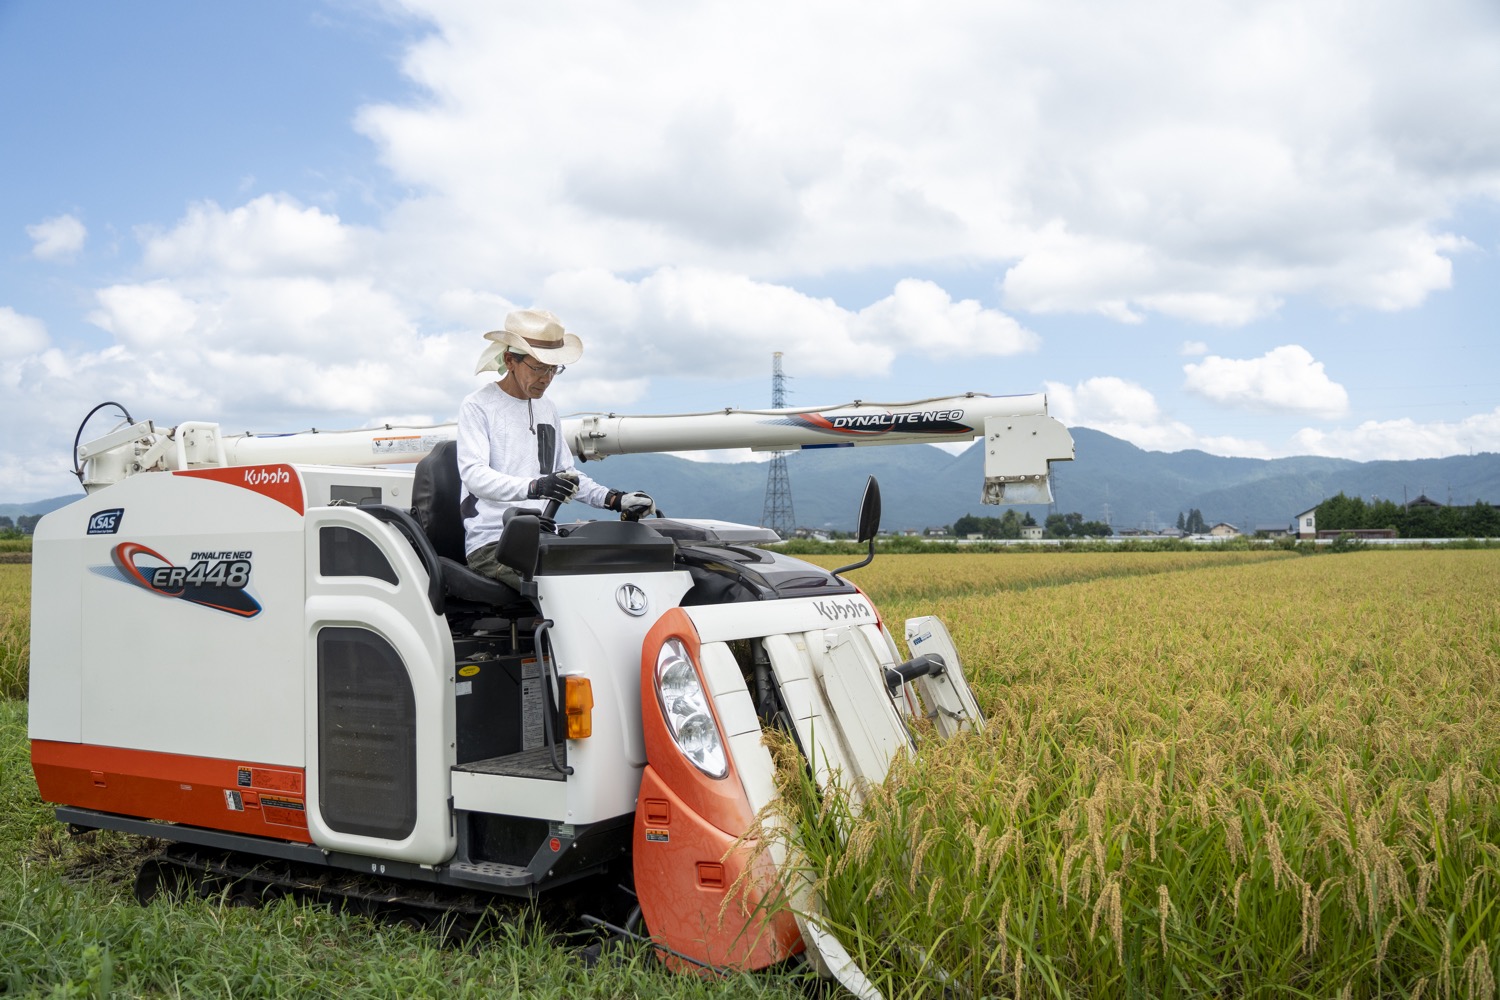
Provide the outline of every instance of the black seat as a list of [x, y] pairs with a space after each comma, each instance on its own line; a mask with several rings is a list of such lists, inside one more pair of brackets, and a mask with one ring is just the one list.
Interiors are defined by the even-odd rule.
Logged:
[[461, 483], [457, 466], [456, 441], [444, 441], [416, 465], [412, 490], [412, 515], [430, 542], [440, 564], [443, 587], [446, 594], [458, 600], [495, 606], [503, 612], [530, 614], [534, 610], [530, 602], [510, 586], [470, 570], [465, 559], [463, 518], [460, 509]]

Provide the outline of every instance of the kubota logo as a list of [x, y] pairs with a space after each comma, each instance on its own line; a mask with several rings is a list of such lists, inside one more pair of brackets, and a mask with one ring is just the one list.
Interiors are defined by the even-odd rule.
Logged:
[[643, 589], [631, 582], [618, 587], [616, 594], [617, 604], [621, 610], [632, 616], [637, 617], [644, 615], [648, 609], [649, 601]]
[[868, 603], [852, 598], [843, 601], [835, 600], [819, 600], [814, 602], [814, 608], [822, 616], [831, 621], [839, 621], [866, 618], [874, 618], [873, 612]]
[[273, 468], [261, 467], [254, 467], [246, 470], [244, 477], [244, 481], [247, 486], [254, 487], [289, 484], [291, 480], [290, 472], [284, 467]]
[[125, 581], [164, 597], [180, 599], [191, 603], [247, 618], [257, 616], [263, 608], [247, 591], [252, 567], [249, 551], [213, 552], [195, 552], [190, 566], [175, 566], [163, 555], [140, 543], [122, 542], [111, 550], [112, 561]]

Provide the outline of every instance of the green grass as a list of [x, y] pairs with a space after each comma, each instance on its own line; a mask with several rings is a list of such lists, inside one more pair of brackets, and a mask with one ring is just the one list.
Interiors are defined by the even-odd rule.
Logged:
[[142, 908], [130, 898], [134, 868], [142, 855], [141, 840], [108, 832], [69, 838], [36, 797], [26, 753], [24, 705], [0, 701], [0, 981], [0, 996], [303, 997], [374, 998], [437, 997], [760, 997], [789, 999], [804, 996], [794, 979], [763, 975], [708, 981], [667, 973], [642, 951], [622, 952], [602, 967], [587, 968], [534, 920], [501, 926], [462, 946], [444, 945], [436, 934], [334, 913], [330, 907], [285, 900], [260, 908], [239, 908], [219, 898], [157, 901]]

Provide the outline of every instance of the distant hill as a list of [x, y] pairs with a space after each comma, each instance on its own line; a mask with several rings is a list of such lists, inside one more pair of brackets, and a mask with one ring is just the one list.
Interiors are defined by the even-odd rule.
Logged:
[[[1153, 452], [1088, 428], [1073, 428], [1077, 460], [1054, 466], [1056, 509], [1061, 512], [1077, 511], [1090, 521], [1108, 518], [1116, 528], [1173, 527], [1178, 513], [1197, 507], [1210, 524], [1224, 520], [1244, 530], [1266, 525], [1289, 525], [1296, 514], [1335, 494], [1388, 497], [1399, 502], [1423, 493], [1444, 503], [1500, 502], [1500, 453], [1421, 460], [1365, 462], [1307, 456], [1268, 460], [1212, 456], [1201, 451]], [[881, 485], [885, 527], [895, 529], [948, 525], [964, 514], [995, 516], [1003, 509], [981, 504], [982, 451], [974, 446], [956, 457], [931, 446], [849, 448], [787, 453], [787, 463], [797, 523], [808, 528], [852, 529], [865, 476], [875, 474]], [[586, 473], [611, 486], [649, 491], [668, 514], [758, 523], [763, 509], [767, 470], [765, 463], [703, 464], [665, 455], [618, 456], [584, 466]], [[1046, 507], [1022, 507], [1043, 521]]]
[[0, 516], [9, 516], [13, 521], [21, 516], [45, 514], [82, 498], [84, 494], [78, 494], [22, 503], [0, 503]]
[[1470, 504], [1477, 500], [1500, 501], [1500, 454], [1492, 453], [1421, 460], [1356, 462], [1345, 459], [1304, 456], [1267, 460], [1211, 456], [1200, 451], [1150, 452], [1086, 427], [1073, 429], [1078, 459], [1059, 468], [1058, 506], [1065, 511], [1077, 510], [1090, 519], [1100, 519], [1107, 502], [1116, 528], [1141, 526], [1154, 516], [1159, 525], [1173, 526], [1178, 512], [1198, 507], [1209, 524], [1224, 520], [1244, 529], [1259, 525], [1286, 524], [1298, 513], [1339, 492], [1352, 496], [1389, 498], [1400, 504], [1423, 493], [1443, 503]]
[[[1350, 496], [1389, 498], [1399, 503], [1423, 493], [1442, 503], [1469, 504], [1478, 499], [1500, 504], [1500, 453], [1421, 460], [1364, 462], [1307, 456], [1267, 460], [1213, 456], [1200, 451], [1154, 452], [1088, 428], [1073, 428], [1077, 460], [1054, 466], [1056, 510], [1081, 513], [1088, 521], [1108, 519], [1117, 529], [1174, 526], [1177, 514], [1197, 507], [1210, 524], [1224, 520], [1246, 531], [1262, 525], [1288, 525], [1298, 513], [1341, 491]], [[852, 530], [866, 475], [880, 479], [885, 528], [912, 529], [949, 525], [965, 514], [996, 516], [1002, 509], [981, 504], [982, 450], [975, 446], [956, 456], [935, 447], [865, 447], [789, 452], [787, 462], [797, 523], [809, 528]], [[766, 463], [698, 463], [667, 454], [618, 456], [583, 465], [584, 472], [610, 487], [647, 490], [668, 515], [758, 523], [765, 505]], [[0, 515], [44, 514], [79, 498], [67, 496], [23, 504], [0, 504]], [[572, 504], [562, 517], [597, 516], [587, 508]], [[1022, 507], [1043, 521], [1046, 507]]]

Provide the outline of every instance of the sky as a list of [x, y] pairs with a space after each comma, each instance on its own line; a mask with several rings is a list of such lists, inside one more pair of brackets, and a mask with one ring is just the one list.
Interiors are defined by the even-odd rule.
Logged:
[[[1500, 451], [1500, 7], [1493, 0], [1232, 2], [1213, 0], [741, 3], [266, 0], [251, 5], [172, 0], [128, 4], [0, 1], [0, 502], [23, 502], [76, 492], [71, 443], [91, 408], [108, 400], [161, 427], [198, 419], [258, 433], [453, 420], [489, 331], [513, 308], [547, 307], [584, 339], [585, 354], [549, 391], [563, 412], [675, 413], [770, 404], [772, 353], [781, 351], [792, 405], [913, 400], [964, 392], [1046, 393], [1052, 415], [1153, 449], [1268, 458], [1309, 453], [1367, 460]], [[85, 439], [108, 431], [120, 417], [108, 407], [90, 420]]]

